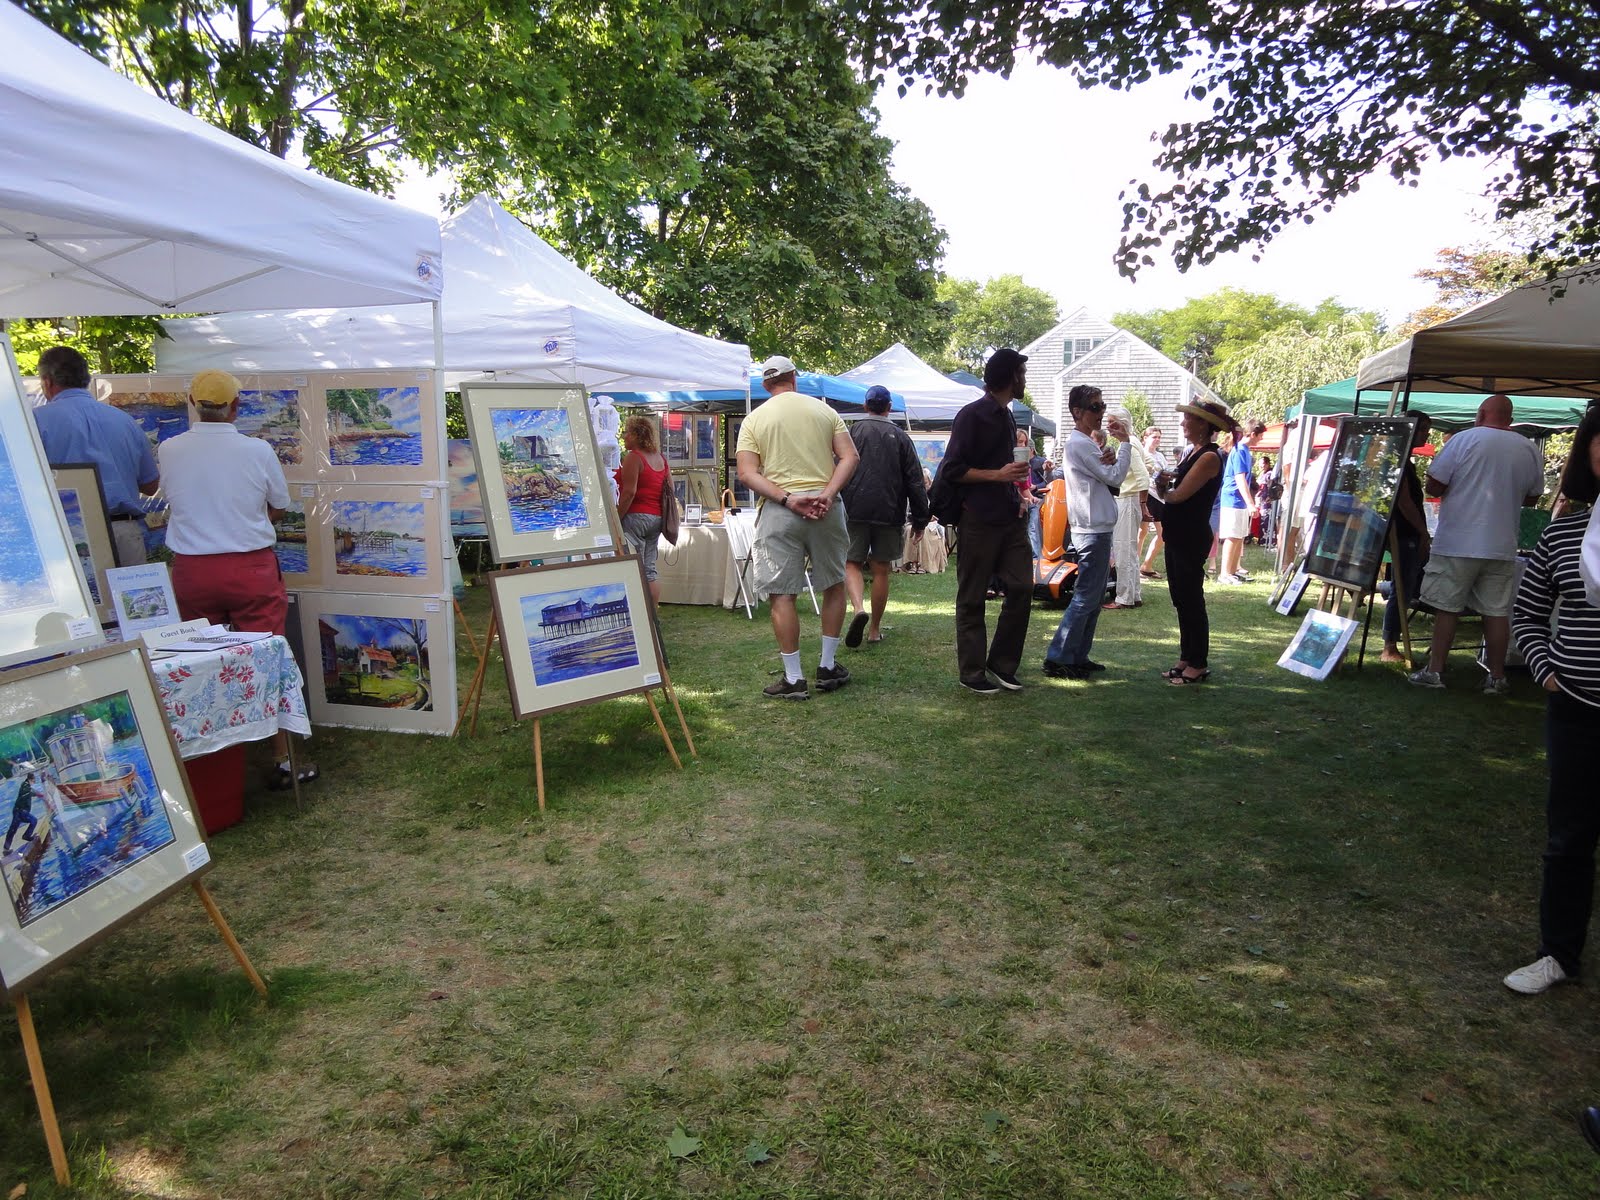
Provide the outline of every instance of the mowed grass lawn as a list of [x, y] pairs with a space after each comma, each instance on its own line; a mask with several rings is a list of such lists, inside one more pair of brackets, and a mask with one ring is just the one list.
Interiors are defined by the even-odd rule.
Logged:
[[[953, 575], [897, 578], [886, 642], [844, 655], [855, 681], [803, 705], [760, 697], [778, 662], [763, 615], [670, 607], [662, 615], [673, 673], [701, 755], [675, 771], [639, 696], [551, 716], [543, 730], [550, 811], [535, 808], [530, 725], [511, 720], [497, 657], [477, 737], [446, 739], [321, 730], [313, 750], [324, 771], [305, 807], [252, 790], [246, 822], [216, 837], [210, 887], [272, 989], [258, 1002], [191, 896], [179, 894], [41, 984], [31, 999], [81, 1195], [177, 1197], [1576, 1197], [1600, 1192], [1600, 1163], [1572, 1122], [1599, 1094], [1597, 1002], [1582, 986], [1528, 1000], [1505, 991], [1500, 976], [1534, 956], [1543, 798], [1540, 695], [1524, 676], [1504, 701], [1483, 697], [1468, 653], [1455, 655], [1446, 693], [1418, 691], [1376, 660], [1317, 685], [1274, 666], [1295, 625], [1267, 610], [1265, 584], [1210, 591], [1215, 643], [1213, 684], [1176, 690], [1156, 677], [1176, 654], [1165, 584], [1149, 584], [1144, 608], [1103, 614], [1094, 656], [1111, 669], [1092, 683], [1045, 681], [1036, 670], [1057, 613], [1035, 608], [1021, 694], [979, 698], [957, 689], [952, 648]], [[57, 1196], [11, 1018], [0, 1033], [0, 1189]], [[816, 619], [805, 616], [806, 672], [816, 666]], [[475, 589], [466, 612], [484, 625], [487, 595]]]

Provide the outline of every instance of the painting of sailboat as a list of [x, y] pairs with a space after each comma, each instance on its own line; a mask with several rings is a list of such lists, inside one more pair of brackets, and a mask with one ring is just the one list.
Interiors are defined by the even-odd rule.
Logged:
[[331, 504], [336, 574], [405, 577], [425, 576], [429, 570], [426, 529], [426, 506], [420, 502], [390, 501], [336, 501]]
[[0, 783], [0, 816], [10, 815], [0, 853], [0, 874], [19, 927], [27, 925], [174, 842], [175, 835], [128, 692], [121, 692], [0, 728], [0, 761], [5, 767]]

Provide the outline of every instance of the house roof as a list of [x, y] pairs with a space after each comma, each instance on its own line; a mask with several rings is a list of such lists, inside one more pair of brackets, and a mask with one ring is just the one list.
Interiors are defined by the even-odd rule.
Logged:
[[370, 645], [361, 647], [362, 651], [366, 654], [369, 659], [380, 661], [395, 662], [394, 655], [385, 650]]

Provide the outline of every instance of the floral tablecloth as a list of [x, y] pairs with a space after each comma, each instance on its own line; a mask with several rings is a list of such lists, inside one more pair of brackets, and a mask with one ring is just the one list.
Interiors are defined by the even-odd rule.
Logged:
[[277, 637], [211, 652], [178, 654], [152, 663], [170, 723], [183, 758], [190, 759], [249, 741], [265, 739], [282, 730], [309, 736], [310, 732], [301, 674], [285, 638]]

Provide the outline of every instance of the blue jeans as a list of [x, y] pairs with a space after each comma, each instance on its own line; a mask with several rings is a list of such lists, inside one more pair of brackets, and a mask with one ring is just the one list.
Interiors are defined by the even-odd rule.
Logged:
[[1036, 562], [1042, 555], [1042, 505], [1036, 504], [1028, 510], [1028, 538], [1033, 557]]
[[1073, 538], [1073, 543], [1079, 555], [1073, 596], [1061, 619], [1046, 655], [1046, 662], [1062, 666], [1081, 665], [1088, 661], [1109, 573], [1113, 534], [1108, 532]]

